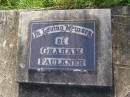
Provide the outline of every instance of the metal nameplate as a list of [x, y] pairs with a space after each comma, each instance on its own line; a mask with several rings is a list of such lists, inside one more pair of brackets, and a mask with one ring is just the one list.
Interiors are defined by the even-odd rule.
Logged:
[[86, 21], [50, 21], [46, 22], [42, 21], [33, 21], [30, 23], [29, 36], [29, 70], [36, 70], [40, 71], [51, 70], [62, 70], [81, 71], [95, 71], [96, 64], [95, 63], [95, 21], [93, 20], [90, 20]]

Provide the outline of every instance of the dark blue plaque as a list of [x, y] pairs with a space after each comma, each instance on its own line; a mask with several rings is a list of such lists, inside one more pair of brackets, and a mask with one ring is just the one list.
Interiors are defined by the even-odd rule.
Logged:
[[87, 21], [50, 21], [46, 22], [36, 21], [31, 22], [30, 26], [29, 35], [29, 69], [32, 70], [44, 71], [47, 70], [63, 70], [82, 71], [95, 71], [95, 21], [91, 20]]

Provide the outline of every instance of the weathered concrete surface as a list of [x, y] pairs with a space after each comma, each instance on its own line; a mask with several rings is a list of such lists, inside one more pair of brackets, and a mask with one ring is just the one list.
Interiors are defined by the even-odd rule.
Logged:
[[[112, 49], [111, 28], [111, 11], [108, 9], [84, 9], [82, 10], [76, 9], [74, 10], [49, 10], [29, 11], [24, 11], [20, 12], [19, 23], [19, 27], [18, 40], [19, 44], [18, 49], [18, 64], [17, 73], [18, 81], [21, 82], [27, 82], [28, 84], [20, 84], [20, 92], [19, 97], [71, 97], [112, 97], [112, 89], [111, 89], [113, 84], [112, 81]], [[29, 25], [31, 21], [35, 21], [33, 20], [52, 21], [76, 21], [95, 20], [96, 22], [96, 71], [95, 73], [91, 72], [66, 72], [62, 71], [38, 72], [30, 72], [28, 69], [28, 46], [29, 48], [28, 37]], [[38, 83], [36, 84], [30, 84], [31, 83]]]
[[0, 11], [0, 97], [17, 97], [18, 90], [18, 86], [16, 82], [16, 72], [15, 74], [16, 68], [16, 57], [17, 49], [16, 51], [17, 45], [16, 47], [17, 41], [17, 30], [18, 26], [17, 28], [18, 23], [16, 13], [15, 11]]
[[130, 8], [128, 7], [116, 7], [118, 8], [113, 8], [112, 11], [112, 24], [113, 40], [113, 58], [114, 74], [115, 90], [115, 97], [130, 97]]
[[[46, 84], [60, 84], [86, 86], [110, 86], [110, 88], [113, 84], [112, 80], [112, 46], [111, 27], [111, 13], [110, 9], [76, 9], [72, 10], [49, 10], [29, 11], [24, 11], [20, 12], [19, 22], [18, 45], [19, 43], [18, 50], [18, 59], [17, 78], [19, 82], [41, 83]], [[30, 72], [28, 68], [28, 64], [29, 54], [28, 56], [29, 48], [29, 41], [28, 43], [29, 38], [28, 34], [29, 29], [29, 25], [31, 21], [37, 21], [35, 20], [44, 21], [80, 21], [95, 20], [96, 22], [96, 32], [95, 30], [96, 36], [96, 57], [96, 72], [68, 72], [60, 71], [40, 72]], [[48, 43], [50, 42], [49, 40]]]
[[[112, 13], [112, 18], [113, 46], [113, 60], [115, 84], [115, 97], [130, 97], [130, 12], [130, 8], [125, 7], [121, 8], [117, 7], [118, 8], [113, 8]], [[0, 97], [19, 97], [17, 96], [18, 92], [18, 85], [16, 82], [15, 71], [16, 71], [15, 67], [16, 63], [16, 56], [17, 50], [16, 52], [17, 34], [17, 29], [13, 29], [17, 26], [17, 18], [15, 15], [17, 14], [13, 11], [0, 11]], [[82, 97], [88, 97], [84, 95], [86, 95], [86, 91], [88, 90], [88, 93], [92, 94], [92, 92], [90, 93], [89, 89], [81, 88], [83, 89], [72, 88], [68, 87], [64, 89], [65, 88], [60, 87], [56, 90], [55, 91], [56, 88], [55, 87], [51, 88], [52, 92], [51, 93], [49, 92], [48, 95], [56, 97], [58, 96], [56, 94], [55, 96], [51, 94], [54, 91], [58, 93], [60, 93], [59, 96], [61, 97], [61, 94], [65, 95], [64, 97], [68, 97], [67, 95], [69, 95], [72, 93], [77, 93], [71, 97], [75, 97], [78, 95], [81, 97], [82, 96], [78, 94], [78, 92], [82, 92], [83, 93]], [[25, 93], [25, 96], [31, 94], [30, 90], [34, 91], [36, 89], [35, 93], [41, 92], [43, 90], [45, 90], [44, 94], [48, 90], [49, 91], [48, 87], [50, 86], [46, 86], [46, 91], [45, 88], [45, 86], [38, 85], [32, 85], [25, 86], [28, 84], [23, 84], [25, 85], [20, 85], [20, 93]], [[22, 91], [23, 87], [27, 88], [26, 89], [26, 91]], [[40, 95], [39, 93], [38, 95], [34, 97], [39, 97]], [[101, 89], [100, 93], [104, 92]], [[7, 28], [5, 28], [5, 25], [7, 25]], [[32, 88], [31, 90], [28, 88]], [[96, 96], [92, 96], [90, 97], [94, 97]], [[39, 88], [40, 87], [42, 87], [44, 88]], [[38, 87], [37, 89], [36, 87], [38, 86]], [[73, 92], [70, 91], [72, 90]]]

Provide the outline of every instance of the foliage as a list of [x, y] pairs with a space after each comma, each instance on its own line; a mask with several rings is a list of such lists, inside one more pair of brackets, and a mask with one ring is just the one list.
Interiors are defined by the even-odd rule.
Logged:
[[102, 7], [106, 7], [104, 6], [109, 7], [115, 5], [119, 5], [120, 2], [124, 0], [95, 0], [96, 7], [97, 6]]
[[75, 0], [75, 7], [78, 8], [91, 7], [95, 7], [94, 2], [96, 1], [94, 0]]
[[58, 7], [70, 8], [74, 7], [74, 0], [53, 0], [54, 4]]
[[109, 7], [117, 5], [118, 6], [126, 5], [130, 5], [130, 0], [0, 0], [0, 8], [3, 9], [11, 9], [9, 8], [13, 9], [16, 8], [14, 9], [18, 8], [16, 9], [32, 8], [44, 8], [51, 7], [66, 8], [64, 9], [69, 8], [84, 8], [99, 7]]
[[16, 7], [19, 8], [39, 8], [43, 7], [43, 3], [42, 5], [43, 1], [41, 0], [20, 0], [16, 2]]
[[130, 5], [130, 0], [128, 0], [128, 5]]

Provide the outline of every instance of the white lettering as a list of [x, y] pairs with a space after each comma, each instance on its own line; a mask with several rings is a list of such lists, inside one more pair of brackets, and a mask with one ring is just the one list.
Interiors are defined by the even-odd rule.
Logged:
[[[60, 58], [38, 58], [38, 65], [42, 65], [46, 66], [44, 65], [49, 66], [56, 66], [54, 65], [59, 66], [85, 66], [86, 62], [86, 60], [84, 59], [74, 59]], [[39, 64], [39, 62], [40, 62], [40, 63]]]
[[62, 33], [60, 32], [74, 33], [80, 35], [82, 35], [87, 37], [91, 36], [90, 37], [93, 35], [94, 31], [92, 29], [80, 26], [69, 24], [67, 25], [59, 25], [47, 26], [43, 28], [38, 29], [34, 32], [32, 33], [33, 35], [34, 40], [36, 38], [38, 38], [44, 35], [56, 33], [60, 33], [58, 32]]
[[56, 47], [58, 48], [48, 47], [41, 47], [40, 50], [40, 54], [43, 55], [82, 55], [84, 53], [84, 49], [82, 48], [65, 48], [61, 47], [63, 48], [60, 48]]

